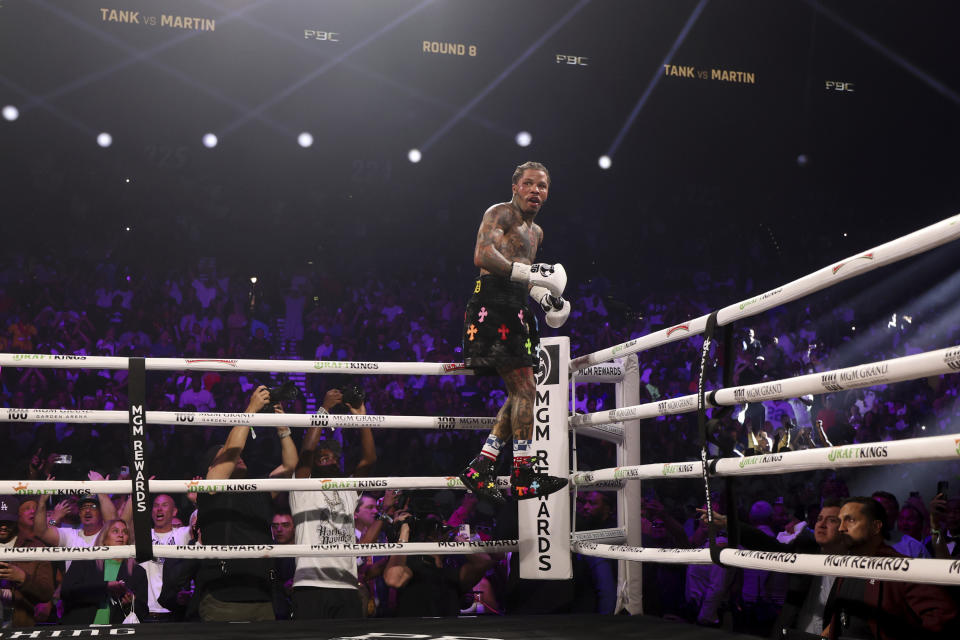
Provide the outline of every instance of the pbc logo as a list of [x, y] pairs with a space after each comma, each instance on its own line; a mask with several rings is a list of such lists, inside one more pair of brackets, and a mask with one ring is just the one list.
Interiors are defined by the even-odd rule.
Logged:
[[827, 80], [825, 83], [825, 89], [828, 91], [847, 92], [854, 93], [854, 84], [851, 82], [831, 81]]
[[555, 57], [556, 64], [563, 64], [575, 66], [588, 66], [589, 57], [571, 55], [557, 54]]
[[536, 373], [536, 385], [552, 385], [559, 384], [559, 345], [541, 345], [539, 349], [540, 363], [539, 369]]
[[310, 416], [310, 426], [314, 426], [327, 427], [329, 422], [328, 414], [315, 414]]
[[339, 33], [318, 30], [304, 29], [304, 39], [312, 39], [320, 41], [335, 42], [339, 42]]
[[455, 427], [455, 418], [451, 417], [437, 417], [437, 425], [440, 430], [453, 430]]
[[195, 416], [192, 414], [180, 413], [176, 413], [176, 421], [178, 422], [193, 423], [195, 420]]

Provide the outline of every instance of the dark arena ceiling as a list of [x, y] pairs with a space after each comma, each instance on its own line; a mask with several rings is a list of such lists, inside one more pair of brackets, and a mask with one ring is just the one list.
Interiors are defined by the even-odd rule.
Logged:
[[[345, 261], [382, 257], [468, 260], [482, 210], [508, 197], [512, 167], [528, 159], [543, 161], [552, 171], [552, 196], [539, 220], [546, 230], [543, 258], [607, 269], [634, 269], [645, 278], [682, 263], [732, 260], [749, 252], [766, 256], [781, 282], [960, 211], [960, 77], [957, 3], [950, 0], [220, 0], [0, 0], [0, 137], [4, 236], [28, 242], [35, 253], [132, 241], [151, 256], [214, 255], [264, 259], [323, 256]], [[204, 147], [205, 134], [216, 135], [216, 147]]]

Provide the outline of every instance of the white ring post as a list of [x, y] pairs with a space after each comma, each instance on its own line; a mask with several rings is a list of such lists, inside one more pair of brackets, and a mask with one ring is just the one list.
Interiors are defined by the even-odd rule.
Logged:
[[[570, 492], [564, 489], [544, 498], [520, 501], [518, 507], [520, 574], [521, 579], [570, 579], [572, 575], [572, 563], [570, 551]], [[534, 412], [533, 454], [544, 456], [547, 462], [546, 471], [551, 475], [570, 478], [569, 460], [570, 450], [568, 427], [569, 351], [569, 337], [541, 339], [541, 373], [536, 376], [537, 385]]]
[[[641, 507], [642, 489], [641, 482], [629, 482], [618, 493], [618, 527], [627, 529], [627, 545], [640, 547], [641, 543], [642, 527], [642, 518]], [[625, 608], [631, 615], [643, 614], [642, 564], [618, 559], [618, 597], [615, 609], [615, 614]], [[616, 385], [616, 403], [617, 407], [639, 404], [640, 396], [639, 392], [640, 378], [638, 359], [634, 353], [623, 360], [624, 380]], [[618, 456], [617, 465], [622, 466], [641, 464], [641, 420], [630, 420], [623, 424], [624, 433], [623, 444], [617, 447]]]

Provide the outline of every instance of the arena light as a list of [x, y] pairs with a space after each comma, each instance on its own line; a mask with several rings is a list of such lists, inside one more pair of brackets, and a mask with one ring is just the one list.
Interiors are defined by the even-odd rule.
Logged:
[[422, 158], [422, 155], [419, 149], [414, 148], [409, 151], [407, 155], [408, 159], [411, 163], [419, 163]]
[[307, 148], [313, 145], [314, 139], [312, 135], [308, 132], [301, 132], [298, 137], [298, 143], [302, 148]]
[[97, 137], [97, 143], [100, 147], [105, 148], [110, 147], [112, 143], [112, 138], [111, 134], [105, 132], [101, 132]]
[[517, 145], [521, 147], [526, 147], [530, 145], [532, 141], [532, 136], [529, 132], [525, 131], [520, 131], [516, 136], [515, 140]]
[[7, 105], [3, 107], [2, 112], [4, 119], [11, 122], [16, 120], [19, 116], [19, 111], [15, 106], [11, 105]]
[[218, 142], [217, 136], [212, 133], [205, 133], [202, 139], [202, 142], [204, 146], [211, 149], [217, 146]]
[[256, 276], [251, 276], [250, 279], [251, 284], [256, 284], [258, 280]]
[[601, 169], [605, 170], [609, 169], [612, 165], [612, 161], [610, 157], [606, 155], [602, 155], [598, 160], [598, 164]]

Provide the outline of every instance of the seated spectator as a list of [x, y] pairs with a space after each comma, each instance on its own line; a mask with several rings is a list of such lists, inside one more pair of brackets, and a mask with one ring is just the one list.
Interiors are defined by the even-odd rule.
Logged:
[[[730, 602], [733, 585], [737, 575], [737, 570], [729, 567], [723, 567], [712, 563], [708, 565], [691, 565], [687, 567], [686, 580], [686, 616], [688, 620], [702, 626], [719, 627], [724, 621], [725, 615], [729, 615], [731, 608]], [[691, 537], [691, 541], [695, 547], [709, 547], [707, 522], [705, 517], [697, 521], [697, 528]], [[721, 546], [726, 546], [727, 538], [718, 534], [715, 541]], [[723, 507], [715, 503], [719, 512]]]
[[[953, 627], [957, 614], [956, 605], [945, 589], [937, 585], [855, 578], [838, 577], [826, 605], [824, 620], [827, 624], [822, 635], [833, 640], [840, 638], [881, 638], [890, 640], [939, 637], [932, 634], [947, 634]], [[851, 555], [878, 557], [904, 557], [884, 542], [884, 533], [888, 516], [883, 506], [876, 499], [865, 497], [854, 497], [846, 500], [841, 508], [839, 532], [841, 543]]]
[[[276, 620], [286, 620], [292, 618], [292, 603], [293, 581], [296, 565], [296, 557], [278, 557], [273, 559], [273, 569], [276, 575], [273, 593], [273, 603]], [[289, 507], [285, 504], [284, 506], [275, 508], [274, 514], [271, 525], [271, 530], [274, 542], [279, 545], [293, 544], [295, 531]]]
[[[822, 576], [799, 574], [788, 574], [787, 590], [784, 599], [784, 604], [770, 634], [771, 638], [788, 637], [790, 630], [794, 629], [818, 636], [823, 630], [823, 611], [835, 580], [834, 576]], [[788, 542], [781, 542], [762, 530], [745, 523], [739, 523], [741, 544], [747, 549], [778, 552], [810, 554], [814, 553], [839, 554], [845, 551], [839, 535], [839, 524], [840, 500], [828, 498], [818, 512], [812, 534], [806, 528]], [[721, 529], [727, 526], [725, 517], [715, 512], [714, 520]]]
[[[43, 561], [20, 561], [16, 562], [0, 562], [0, 610], [5, 612], [12, 610], [12, 615], [5, 613], [3, 617], [14, 627], [31, 627], [35, 625], [34, 611], [36, 606], [50, 601], [54, 591], [54, 577], [51, 563]], [[25, 539], [18, 535], [21, 505], [17, 497], [11, 496], [0, 496], [0, 548], [10, 549], [39, 546], [30, 538]]]
[[[463, 556], [415, 555], [395, 555], [390, 557], [384, 571], [384, 580], [387, 586], [397, 589], [397, 600], [396, 615], [402, 617], [420, 617], [455, 616], [459, 614], [461, 600], [494, 564], [492, 557], [485, 553], [476, 553]], [[397, 542], [438, 542], [446, 538], [446, 532], [441, 518], [435, 514], [418, 514], [414, 526], [410, 524], [413, 520], [409, 512], [400, 512], [395, 520], [400, 524]]]
[[948, 499], [942, 494], [938, 494], [930, 503], [931, 536], [927, 543], [927, 547], [935, 558], [960, 558], [960, 514], [960, 495]]
[[[119, 624], [133, 611], [141, 621], [147, 617], [147, 576], [143, 568], [131, 558], [124, 560], [109, 559], [74, 561], [65, 574], [61, 588], [61, 599], [64, 607], [63, 624], [79, 625], [102, 624]], [[112, 520], [106, 523], [97, 539], [95, 546], [109, 546], [126, 545], [130, 542], [126, 523], [121, 520]]]
[[929, 553], [920, 541], [906, 534], [901, 530], [897, 528], [898, 519], [900, 508], [897, 498], [891, 493], [884, 491], [876, 491], [870, 496], [883, 507], [886, 514], [885, 525], [883, 533], [887, 545], [891, 547], [899, 553], [908, 557], [918, 558], [923, 557], [929, 557]]

